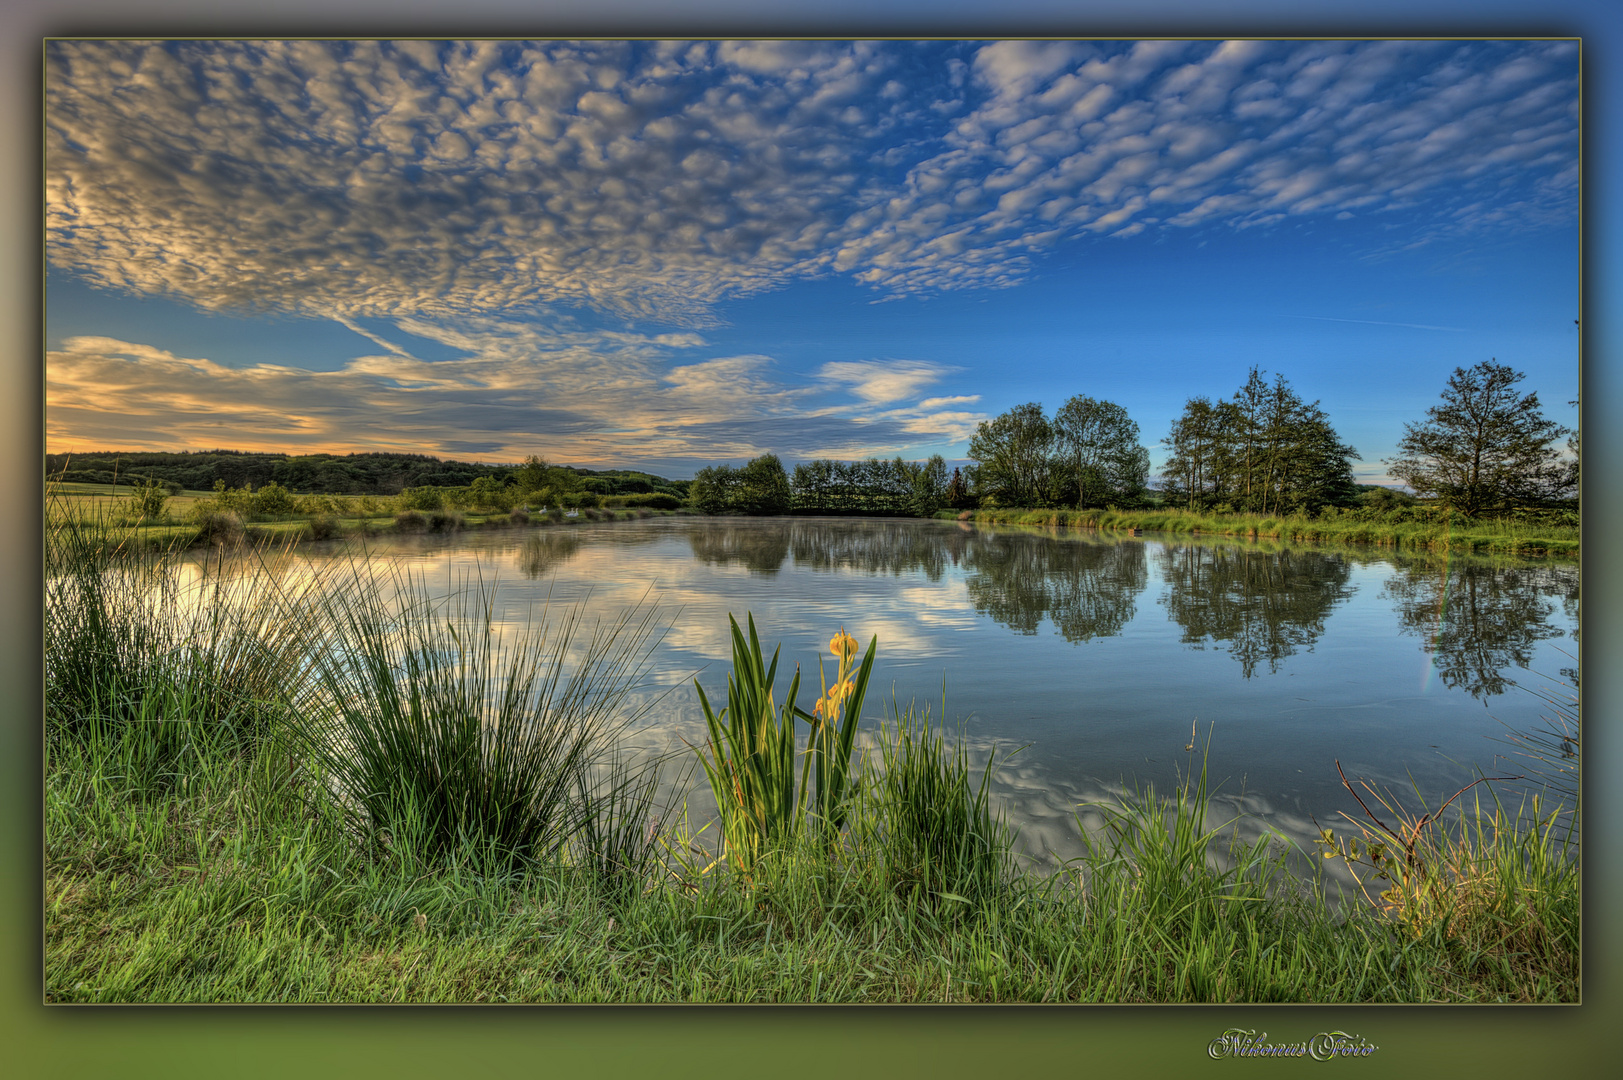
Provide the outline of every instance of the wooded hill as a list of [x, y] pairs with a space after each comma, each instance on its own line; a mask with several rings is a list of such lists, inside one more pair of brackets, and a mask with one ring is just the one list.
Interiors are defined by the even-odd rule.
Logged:
[[[407, 487], [464, 487], [485, 476], [505, 484], [521, 466], [450, 461], [419, 454], [377, 453], [295, 455], [224, 450], [171, 453], [100, 451], [45, 455], [46, 478], [56, 481], [100, 484], [152, 480], [190, 490], [210, 491], [219, 480], [229, 488], [258, 488], [271, 481], [300, 494], [396, 495]], [[564, 467], [579, 477], [579, 489], [606, 495], [667, 492], [685, 499], [688, 483], [630, 470], [592, 470]]]

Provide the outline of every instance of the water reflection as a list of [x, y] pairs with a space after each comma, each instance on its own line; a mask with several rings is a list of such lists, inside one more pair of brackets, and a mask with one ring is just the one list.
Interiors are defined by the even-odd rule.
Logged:
[[818, 570], [853, 570], [871, 575], [886, 574], [922, 573], [932, 582], [940, 582], [948, 567], [960, 565], [975, 533], [971, 530], [945, 525], [937, 526], [895, 521], [859, 522], [814, 519], [794, 523], [790, 533], [795, 566]]
[[1280, 662], [1301, 649], [1310, 650], [1322, 635], [1331, 610], [1353, 593], [1349, 583], [1351, 565], [1341, 554], [1289, 548], [1275, 551], [1250, 550], [1242, 547], [1189, 545], [1162, 546], [1157, 561], [1167, 590], [1161, 598], [1171, 619], [1183, 629], [1182, 642], [1200, 648], [1208, 641], [1225, 643], [1248, 679], [1264, 661], [1270, 673], [1277, 671]]
[[977, 535], [964, 552], [965, 587], [977, 611], [1022, 634], [1035, 634], [1044, 617], [1051, 620], [1065, 640], [1075, 642], [1118, 635], [1136, 613], [1136, 596], [1147, 587], [1148, 573], [1143, 543], [1114, 543], [1067, 537], [1063, 540], [1041, 534], [1001, 532]]
[[1569, 565], [1497, 566], [1485, 563], [1453, 564], [1440, 560], [1401, 564], [1383, 587], [1383, 596], [1393, 600], [1401, 631], [1422, 638], [1421, 649], [1433, 657], [1433, 666], [1445, 686], [1482, 698], [1502, 693], [1516, 682], [1503, 669], [1529, 667], [1536, 642], [1562, 636], [1564, 631], [1550, 622], [1559, 599], [1568, 616], [1575, 619], [1579, 584], [1578, 568]]
[[706, 523], [691, 528], [688, 538], [694, 557], [702, 563], [711, 566], [742, 565], [754, 573], [777, 574], [789, 554], [791, 523], [762, 523], [718, 524]]
[[527, 537], [518, 553], [517, 566], [525, 577], [533, 580], [549, 575], [577, 554], [582, 546], [582, 539], [572, 531], [546, 531]]

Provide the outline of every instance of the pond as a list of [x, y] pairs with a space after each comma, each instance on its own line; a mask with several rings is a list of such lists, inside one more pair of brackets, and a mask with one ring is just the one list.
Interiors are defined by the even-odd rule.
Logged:
[[[1204, 759], [1221, 811], [1246, 815], [1303, 843], [1356, 806], [1335, 769], [1432, 807], [1478, 776], [1524, 772], [1509, 735], [1539, 729], [1552, 708], [1532, 690], [1575, 695], [1580, 571], [1575, 564], [1496, 561], [1368, 549], [976, 526], [961, 522], [824, 518], [704, 519], [679, 517], [368, 541], [368, 558], [396, 558], [442, 589], [473, 573], [495, 583], [503, 617], [521, 621], [532, 606], [581, 603], [606, 619], [652, 592], [671, 627], [654, 654], [652, 695], [663, 694], [629, 738], [638, 749], [656, 754], [703, 741], [704, 726], [692, 680], [723, 701], [730, 658], [728, 615], [752, 613], [767, 651], [781, 641], [786, 671], [802, 666], [804, 707], [816, 699], [819, 652], [842, 625], [864, 644], [877, 634], [879, 651], [865, 719], [871, 727], [891, 700], [924, 704], [964, 732], [978, 764], [996, 750], [993, 790], [1029, 855], [1068, 858], [1081, 853], [1078, 819], [1098, 821], [1090, 805], [1152, 783], [1164, 792]], [[312, 544], [298, 550], [301, 560], [340, 556], [340, 545]], [[1529, 784], [1496, 785], [1512, 807]], [[688, 778], [700, 809], [707, 794], [700, 774]]]

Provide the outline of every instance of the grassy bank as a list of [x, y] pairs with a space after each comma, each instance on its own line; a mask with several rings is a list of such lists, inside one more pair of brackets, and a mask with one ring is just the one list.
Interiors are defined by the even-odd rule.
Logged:
[[47, 493], [46, 514], [48, 528], [68, 521], [104, 533], [123, 546], [161, 551], [215, 544], [299, 543], [304, 541], [494, 529], [562, 527], [588, 523], [638, 520], [684, 512], [644, 507], [585, 507], [570, 512], [556, 507], [531, 513], [524, 510], [409, 509], [395, 505], [399, 500], [381, 497], [296, 497], [308, 504], [283, 514], [255, 513], [246, 509], [219, 509], [207, 492], [188, 492], [168, 498], [161, 514], [143, 517], [134, 509], [135, 503], [122, 489], [104, 485], [52, 483]]
[[1160, 533], [1265, 538], [1302, 542], [1360, 544], [1442, 552], [1504, 554], [1531, 557], [1578, 558], [1580, 549], [1580, 529], [1573, 527], [1479, 520], [1436, 523], [1420, 520], [1365, 520], [1351, 515], [1318, 517], [1233, 514], [1200, 514], [1174, 510], [1028, 510], [1011, 508], [969, 511], [939, 515], [984, 523], [1086, 528], [1115, 531], [1138, 529]]
[[554, 614], [515, 637], [497, 635], [478, 587], [435, 603], [410, 581], [354, 565], [288, 593], [269, 572], [177, 598], [172, 560], [131, 560], [99, 534], [61, 525], [48, 536], [45, 993], [51, 1001], [1257, 1001], [1576, 1001], [1578, 994], [1578, 876], [1554, 816], [1494, 819], [1492, 803], [1423, 830], [1399, 866], [1349, 845], [1363, 833], [1345, 829], [1328, 855], [1354, 863], [1371, 887], [1342, 906], [1288, 875], [1279, 839], [1237, 849], [1225, 822], [1207, 821], [1200, 770], [1181, 791], [1110, 807], [1084, 858], [1049, 876], [1023, 870], [960, 747], [923, 712], [891, 708], [874, 755], [853, 760], [849, 740], [878, 643], [834, 636], [834, 675], [798, 702], [751, 629], [737, 632], [728, 702], [699, 751], [717, 788], [722, 822], [695, 821], [655, 800], [652, 776], [614, 758], [614, 736], [653, 632], [648, 611], [598, 628]]

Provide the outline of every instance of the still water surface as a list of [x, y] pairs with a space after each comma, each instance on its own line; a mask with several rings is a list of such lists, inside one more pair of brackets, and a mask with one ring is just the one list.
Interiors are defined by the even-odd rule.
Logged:
[[[819, 651], [840, 626], [880, 646], [866, 719], [891, 699], [932, 703], [936, 715], [963, 727], [978, 762], [997, 750], [993, 789], [1032, 856], [1079, 854], [1079, 820], [1098, 820], [1084, 805], [1151, 783], [1164, 792], [1201, 757], [1185, 752], [1194, 726], [1223, 811], [1241, 810], [1302, 842], [1355, 806], [1334, 768], [1436, 803], [1479, 775], [1509, 774], [1507, 732], [1537, 729], [1550, 709], [1526, 688], [1570, 689], [1577, 667], [1578, 567], [1562, 563], [1509, 563], [1359, 549], [971, 526], [957, 521], [667, 518], [538, 530], [372, 541], [368, 557], [398, 559], [443, 589], [473, 573], [497, 582], [500, 608], [515, 622], [540, 603], [584, 603], [608, 619], [652, 590], [672, 626], [654, 655], [654, 678], [667, 693], [629, 738], [651, 754], [702, 741], [704, 728], [692, 679], [723, 700], [730, 657], [727, 615], [753, 614], [767, 650], [782, 642], [785, 671], [800, 664], [815, 700]], [[316, 560], [340, 554], [341, 548], [308, 544], [300, 556]], [[1500, 785], [1514, 802], [1520, 785]]]

